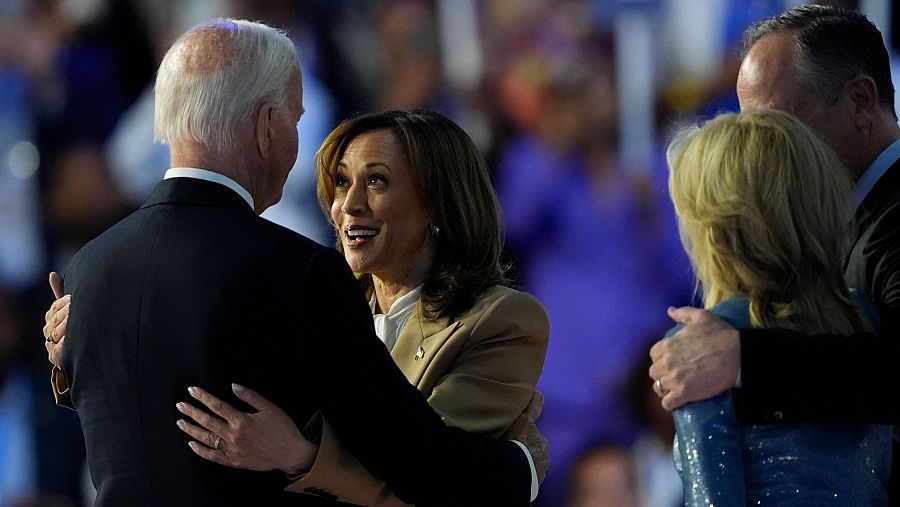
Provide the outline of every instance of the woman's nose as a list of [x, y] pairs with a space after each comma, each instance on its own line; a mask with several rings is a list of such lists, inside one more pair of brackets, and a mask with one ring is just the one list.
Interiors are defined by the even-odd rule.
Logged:
[[341, 211], [346, 214], [352, 216], [357, 216], [362, 214], [365, 210], [367, 206], [367, 199], [365, 191], [352, 187], [349, 190], [341, 207]]

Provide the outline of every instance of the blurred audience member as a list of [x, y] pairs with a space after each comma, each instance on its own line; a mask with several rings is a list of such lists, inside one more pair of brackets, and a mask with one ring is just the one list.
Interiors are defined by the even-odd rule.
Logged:
[[626, 448], [613, 444], [604, 444], [590, 449], [581, 454], [574, 463], [569, 474], [568, 507], [636, 507], [640, 506], [635, 465]]
[[[645, 355], [643, 359], [631, 373], [624, 393], [640, 429], [639, 434], [629, 449], [636, 467], [642, 506], [648, 507], [675, 507], [683, 504], [683, 494], [681, 480], [677, 473], [672, 456], [672, 450], [675, 434], [675, 428], [671, 414], [662, 408], [646, 374], [651, 362], [649, 355]], [[653, 340], [663, 332], [661, 331], [649, 335]], [[643, 348], [648, 349], [651, 341]]]
[[21, 326], [17, 319], [6, 291], [0, 286], [0, 505], [15, 505], [37, 495], [37, 469], [35, 461], [36, 451], [33, 416], [33, 399], [32, 380], [20, 363]]
[[[591, 437], [628, 441], [636, 430], [616, 392], [638, 359], [647, 353], [642, 339], [667, 323], [662, 310], [673, 300], [686, 301], [690, 286], [690, 269], [680, 246], [664, 188], [663, 165], [657, 168], [654, 180], [640, 180], [619, 163], [614, 80], [606, 46], [595, 36], [584, 36], [568, 22], [558, 21], [557, 36], [532, 53], [525, 67], [511, 67], [511, 82], [502, 96], [508, 111], [517, 111], [510, 120], [522, 129], [511, 137], [499, 155], [496, 180], [505, 216], [509, 251], [517, 258], [524, 286], [544, 303], [554, 328], [540, 389], [547, 396], [541, 427], [553, 444], [553, 466], [542, 489], [550, 499], [560, 497], [565, 484], [557, 471], [567, 469], [575, 454]], [[562, 50], [569, 66], [554, 59], [552, 50]], [[519, 104], [535, 109], [529, 112], [515, 109]], [[570, 431], [573, 426], [586, 429], [579, 432]]]

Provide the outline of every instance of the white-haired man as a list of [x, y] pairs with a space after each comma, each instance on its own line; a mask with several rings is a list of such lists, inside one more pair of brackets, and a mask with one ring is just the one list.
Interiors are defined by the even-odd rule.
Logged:
[[[185, 398], [187, 386], [200, 385], [225, 398], [233, 381], [261, 391], [301, 425], [318, 411], [325, 415], [354, 456], [377, 472], [404, 501], [432, 505], [527, 505], [532, 475], [526, 455], [516, 444], [474, 436], [446, 426], [398, 370], [373, 331], [371, 314], [343, 258], [336, 252], [256, 216], [281, 198], [282, 188], [298, 153], [296, 124], [303, 112], [300, 70], [293, 45], [283, 33], [261, 24], [238, 20], [223, 20], [197, 26], [177, 40], [162, 61], [156, 84], [156, 136], [171, 146], [172, 168], [140, 209], [83, 248], [66, 268], [65, 287], [77, 309], [69, 320], [66, 350], [56, 380], [70, 379], [70, 398], [81, 419], [93, 482], [98, 490], [97, 505], [319, 505], [319, 498], [282, 492], [288, 478], [281, 472], [249, 472], [224, 467], [195, 457], [177, 426], [176, 403]], [[309, 467], [308, 460], [290, 473]]]

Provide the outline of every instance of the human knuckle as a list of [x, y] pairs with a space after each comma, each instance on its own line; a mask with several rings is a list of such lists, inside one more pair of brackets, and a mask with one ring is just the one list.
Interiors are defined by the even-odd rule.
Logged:
[[204, 427], [208, 429], [211, 428], [213, 418], [208, 414], [200, 412], [197, 417], [197, 422]]

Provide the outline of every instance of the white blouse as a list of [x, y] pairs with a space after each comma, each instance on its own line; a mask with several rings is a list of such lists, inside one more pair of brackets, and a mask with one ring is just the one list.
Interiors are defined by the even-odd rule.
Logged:
[[421, 293], [422, 285], [421, 285], [394, 301], [387, 314], [374, 314], [376, 303], [376, 299], [374, 291], [369, 303], [373, 313], [375, 331], [377, 335], [384, 343], [390, 352], [394, 346], [400, 332], [409, 319], [418, 303]]

